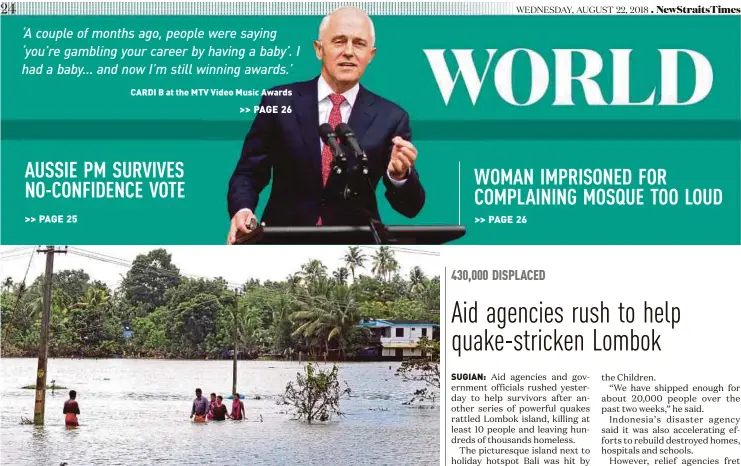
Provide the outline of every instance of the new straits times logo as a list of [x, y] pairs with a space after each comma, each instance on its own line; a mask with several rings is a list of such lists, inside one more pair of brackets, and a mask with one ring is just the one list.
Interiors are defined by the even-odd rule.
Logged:
[[[448, 106], [458, 81], [462, 81], [474, 106], [477, 102], [484, 86], [493, 79], [494, 88], [503, 101], [514, 106], [529, 106], [542, 101], [553, 81], [555, 91], [550, 106], [575, 106], [573, 95], [574, 84], [580, 84], [587, 106], [685, 106], [699, 103], [709, 95], [713, 84], [713, 70], [709, 61], [702, 53], [687, 49], [658, 49], [660, 79], [648, 95], [637, 98], [631, 96], [631, 59], [632, 49], [610, 49], [612, 74], [611, 79], [611, 99], [609, 103], [604, 97], [609, 93], [596, 81], [606, 73], [605, 58], [595, 50], [583, 49], [553, 49], [554, 62], [552, 71], [545, 58], [531, 49], [519, 48], [502, 53], [497, 49], [486, 49], [488, 56], [485, 64], [474, 62], [474, 49], [451, 49], [458, 70], [451, 70], [445, 57], [447, 49], [423, 49], [444, 102]], [[515, 60], [517, 56], [519, 71], [521, 58], [526, 58], [530, 67], [530, 89], [527, 99], [515, 96]], [[679, 66], [680, 60], [691, 59], [694, 71], [694, 88], [688, 98], [680, 99]], [[686, 73], [681, 78], [689, 79]], [[578, 60], [580, 67], [574, 66]], [[638, 74], [634, 70], [633, 79]]]

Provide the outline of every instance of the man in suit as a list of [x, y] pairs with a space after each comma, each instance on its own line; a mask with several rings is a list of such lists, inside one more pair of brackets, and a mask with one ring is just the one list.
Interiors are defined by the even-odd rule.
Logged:
[[[264, 95], [260, 106], [291, 110], [278, 113], [258, 113], [245, 140], [240, 158], [229, 183], [228, 206], [231, 224], [227, 243], [234, 244], [238, 230], [248, 234], [251, 223], [257, 220], [254, 213], [260, 193], [272, 179], [271, 193], [261, 223], [270, 226], [346, 225], [367, 225], [370, 218], [380, 220], [375, 195], [377, 184], [383, 181], [386, 199], [396, 211], [410, 218], [415, 217], [424, 205], [425, 193], [414, 165], [418, 154], [412, 142], [408, 114], [399, 106], [371, 92], [358, 83], [376, 52], [373, 23], [366, 13], [356, 8], [341, 8], [324, 18], [319, 28], [319, 39], [314, 42], [316, 57], [322, 61], [321, 75], [311, 80], [273, 88], [271, 95]], [[333, 157], [331, 151], [321, 140], [318, 129], [323, 122], [335, 127], [341, 122], [347, 123], [356, 133], [358, 142], [367, 155], [370, 185], [362, 195], [362, 182], [355, 203], [343, 198], [344, 179], [330, 171]], [[356, 162], [354, 157], [348, 155], [348, 165], [351, 169]]]

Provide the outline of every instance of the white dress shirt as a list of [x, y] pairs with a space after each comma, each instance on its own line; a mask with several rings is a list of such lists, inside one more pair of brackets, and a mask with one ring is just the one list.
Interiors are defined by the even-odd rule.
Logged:
[[[332, 105], [329, 96], [334, 93], [321, 74], [318, 79], [318, 108], [319, 124], [328, 123]], [[359, 90], [359, 84], [357, 84], [347, 91], [341, 94], [346, 98], [340, 105], [341, 121], [348, 124], [353, 107], [356, 101]], [[398, 187], [403, 185], [406, 181], [406, 179], [400, 181], [395, 179], [390, 176], [387, 169], [387, 176], [393, 185]], [[320, 147], [320, 154], [323, 149], [324, 143], [319, 137]]]

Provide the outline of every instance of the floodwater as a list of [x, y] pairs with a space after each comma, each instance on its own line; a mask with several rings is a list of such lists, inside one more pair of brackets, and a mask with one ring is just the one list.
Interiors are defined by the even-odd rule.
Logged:
[[[403, 406], [418, 386], [394, 376], [398, 362], [340, 363], [340, 377], [352, 388], [351, 398], [343, 398], [340, 407], [346, 416], [326, 423], [310, 425], [294, 420], [287, 407], [276, 405], [276, 398], [303, 367], [297, 362], [261, 361], [238, 361], [238, 391], [247, 395], [245, 402], [248, 420], [194, 424], [189, 418], [195, 388], [229, 396], [232, 383], [232, 361], [109, 360], [74, 360], [54, 359], [49, 361], [47, 382], [77, 390], [81, 412], [79, 428], [65, 429], [62, 407], [69, 390], [47, 391], [45, 426], [21, 425], [21, 417], [33, 419], [34, 391], [20, 388], [35, 383], [36, 359], [0, 359], [1, 388], [0, 465], [145, 465], [193, 465], [197, 464], [236, 465], [439, 465], [440, 445], [440, 414], [438, 401], [435, 409], [422, 409]], [[230, 410], [232, 401], [224, 399]]]

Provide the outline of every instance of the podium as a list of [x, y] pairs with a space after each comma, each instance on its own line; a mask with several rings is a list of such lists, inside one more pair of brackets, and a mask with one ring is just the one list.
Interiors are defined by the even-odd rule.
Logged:
[[[374, 234], [370, 226], [313, 226], [281, 227], [259, 226], [248, 234], [238, 234], [235, 244], [293, 245], [337, 245], [360, 244], [377, 244]], [[388, 226], [384, 226], [388, 234], [388, 239], [380, 244], [437, 245], [446, 243], [464, 236], [466, 230], [464, 226], [454, 225], [414, 226]]]

